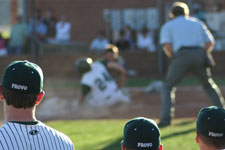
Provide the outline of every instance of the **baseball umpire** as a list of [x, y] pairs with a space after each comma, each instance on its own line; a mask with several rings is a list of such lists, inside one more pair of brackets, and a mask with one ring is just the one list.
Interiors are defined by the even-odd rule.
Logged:
[[174, 109], [173, 105], [175, 101], [175, 85], [189, 72], [193, 72], [200, 80], [202, 84], [204, 89], [211, 99], [213, 104], [219, 107], [224, 107], [224, 99], [219, 89], [213, 80], [211, 76], [211, 68], [213, 64], [211, 57], [209, 57], [214, 45], [214, 39], [212, 35], [204, 23], [195, 18], [189, 16], [189, 9], [186, 3], [178, 2], [172, 3], [172, 7], [169, 13], [171, 20], [169, 21], [162, 27], [160, 35], [160, 43], [162, 44], [164, 52], [172, 59], [171, 63], [169, 67], [164, 85], [162, 92], [162, 106], [161, 119], [159, 123], [159, 127], [170, 125], [172, 116], [174, 115]]
[[43, 85], [43, 74], [41, 68], [37, 65], [33, 63], [26, 61], [13, 61], [5, 70], [0, 88], [0, 100], [4, 100], [4, 110], [5, 122], [0, 129], [0, 150], [29, 150], [33, 149], [38, 150], [73, 150], [74, 148], [72, 141], [65, 135], [47, 126], [43, 123], [35, 118], [35, 111], [36, 107], [40, 102], [44, 96]]

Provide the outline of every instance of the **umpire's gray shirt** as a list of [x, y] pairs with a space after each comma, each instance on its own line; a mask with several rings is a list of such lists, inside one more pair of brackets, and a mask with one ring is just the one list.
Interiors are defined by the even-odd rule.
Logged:
[[212, 42], [214, 42], [214, 39], [212, 35], [205, 24], [196, 18], [192, 17], [183, 16], [179, 16], [169, 21], [165, 24], [163, 26], [161, 30], [160, 37], [160, 44], [169, 43], [171, 44], [174, 52], [177, 52], [179, 48], [183, 46], [187, 46], [191, 47], [192, 46], [196, 47], [196, 46], [200, 47], [204, 47], [204, 44], [211, 41]]

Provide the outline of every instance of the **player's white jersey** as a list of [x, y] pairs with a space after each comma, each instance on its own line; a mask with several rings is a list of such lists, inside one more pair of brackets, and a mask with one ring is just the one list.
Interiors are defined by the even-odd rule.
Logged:
[[92, 69], [88, 72], [83, 75], [81, 80], [81, 84], [84, 84], [89, 86], [90, 88], [91, 86], [91, 91], [88, 96], [90, 98], [91, 96], [91, 99], [101, 99], [101, 100], [106, 98], [118, 88], [114, 80], [112, 80], [112, 78], [104, 66], [104, 65], [99, 62], [94, 62], [92, 65]]
[[[86, 100], [90, 102], [90, 103], [94, 103], [98, 106], [102, 104], [103, 105], [104, 105], [104, 101], [110, 100], [113, 97], [118, 94], [114, 94], [119, 92], [119, 94], [120, 96], [121, 94], [121, 93], [116, 83], [108, 72], [103, 64], [99, 62], [94, 62], [92, 65], [92, 69], [88, 72], [83, 75], [81, 80], [81, 84], [84, 84], [89, 86], [90, 88], [91, 86], [91, 92], [86, 96]], [[121, 96], [118, 98], [121, 99]]]
[[65, 135], [63, 133], [59, 132], [54, 129], [47, 126], [43, 123], [39, 122], [35, 125], [27, 125], [19, 123], [11, 122], [6, 122], [0, 129], [0, 150], [73, 150], [74, 148], [72, 141]]

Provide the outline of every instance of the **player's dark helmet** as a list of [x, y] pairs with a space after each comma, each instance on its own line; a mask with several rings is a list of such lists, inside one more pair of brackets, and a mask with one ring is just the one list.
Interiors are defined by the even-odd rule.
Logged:
[[76, 70], [81, 73], [84, 73], [89, 71], [90, 69], [91, 71], [91, 66], [93, 61], [92, 60], [91, 58], [87, 57], [81, 57], [83, 58], [79, 58], [79, 59], [75, 61], [75, 70]]

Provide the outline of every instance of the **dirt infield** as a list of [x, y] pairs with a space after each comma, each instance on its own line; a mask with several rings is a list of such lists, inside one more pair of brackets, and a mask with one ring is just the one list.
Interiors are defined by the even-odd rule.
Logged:
[[[47, 97], [45, 99], [38, 109], [37, 114], [40, 120], [63, 119], [109, 119], [126, 118], [130, 118], [140, 116], [148, 117], [153, 118], [160, 118], [161, 100], [160, 93], [155, 93], [147, 94], [144, 92], [144, 88], [131, 88], [130, 90], [132, 101], [130, 104], [118, 104], [114, 106], [110, 107], [98, 108], [94, 108], [87, 105], [79, 105], [76, 97], [79, 91], [71, 91], [67, 90], [66, 92], [48, 93], [51, 94]], [[191, 117], [196, 117], [198, 112], [202, 107], [211, 105], [211, 103], [205, 92], [203, 91], [201, 87], [178, 87], [177, 89], [176, 102], [175, 106], [176, 110], [175, 114], [176, 118]], [[223, 95], [225, 95], [225, 87], [222, 88]]]
[[[78, 52], [78, 53], [61, 55], [62, 54], [46, 55], [40, 56], [36, 61], [42, 68], [45, 75], [45, 86], [44, 86], [46, 94], [44, 100], [37, 109], [37, 115], [39, 120], [60, 119], [91, 119], [114, 118], [130, 118], [138, 116], [142, 116], [154, 118], [159, 118], [161, 107], [161, 99], [159, 93], [155, 93], [147, 94], [144, 92], [144, 88], [134, 88], [130, 89], [132, 102], [127, 105], [122, 104], [107, 108], [95, 108], [85, 105], [79, 106], [77, 102], [79, 93], [78, 89], [74, 89], [74, 81], [79, 78], [74, 69], [74, 60], [82, 56], [89, 56], [93, 58], [101, 57], [97, 54]], [[211, 105], [210, 100], [201, 88], [202, 87], [179, 87], [177, 91], [177, 101], [175, 106], [176, 110], [176, 117], [195, 117], [201, 107]], [[158, 60], [156, 59], [157, 53], [137, 52], [122, 52], [121, 54], [126, 60], [130, 68], [136, 70], [138, 73], [139, 77], [150, 77], [159, 76], [157, 64]], [[217, 66], [212, 70], [215, 74], [224, 76], [225, 69], [223, 68], [225, 52], [214, 52], [215, 59], [217, 60]], [[10, 56], [1, 58], [0, 63], [0, 72], [2, 74], [5, 67], [13, 60], [32, 60], [32, 56], [27, 55], [21, 56]], [[2, 102], [0, 102], [0, 120], [3, 120], [3, 111]], [[53, 83], [49, 84], [48, 80], [54, 78]], [[225, 86], [221, 89], [225, 97]], [[64, 80], [69, 80], [69, 84], [64, 82]], [[64, 85], [66, 89], [59, 88]], [[63, 61], [63, 68], [62, 65], [62, 59]]]
[[[125, 118], [127, 119], [139, 116], [142, 116], [152, 118], [160, 118], [161, 100], [160, 93], [153, 93], [147, 94], [144, 92], [144, 88], [132, 88], [128, 90], [130, 90], [131, 98], [132, 100], [130, 104], [118, 104], [114, 106], [109, 107], [97, 108], [91, 107], [85, 104], [81, 105], [78, 104], [78, 99], [79, 91], [71, 88], [62, 91], [60, 90], [52, 90], [46, 89], [46, 95], [40, 106], [37, 107], [37, 118], [41, 120], [51, 120], [55, 119], [59, 120], [82, 119], [116, 119]], [[208, 97], [201, 87], [178, 87], [176, 94], [176, 102], [175, 106], [176, 112], [175, 114], [176, 118], [191, 117], [196, 117], [198, 112], [202, 107], [211, 105], [210, 99]], [[1, 101], [0, 109], [1, 111], [0, 116], [0, 120], [3, 120], [3, 109]], [[222, 91], [223, 95], [225, 95], [225, 87], [220, 87]]]

